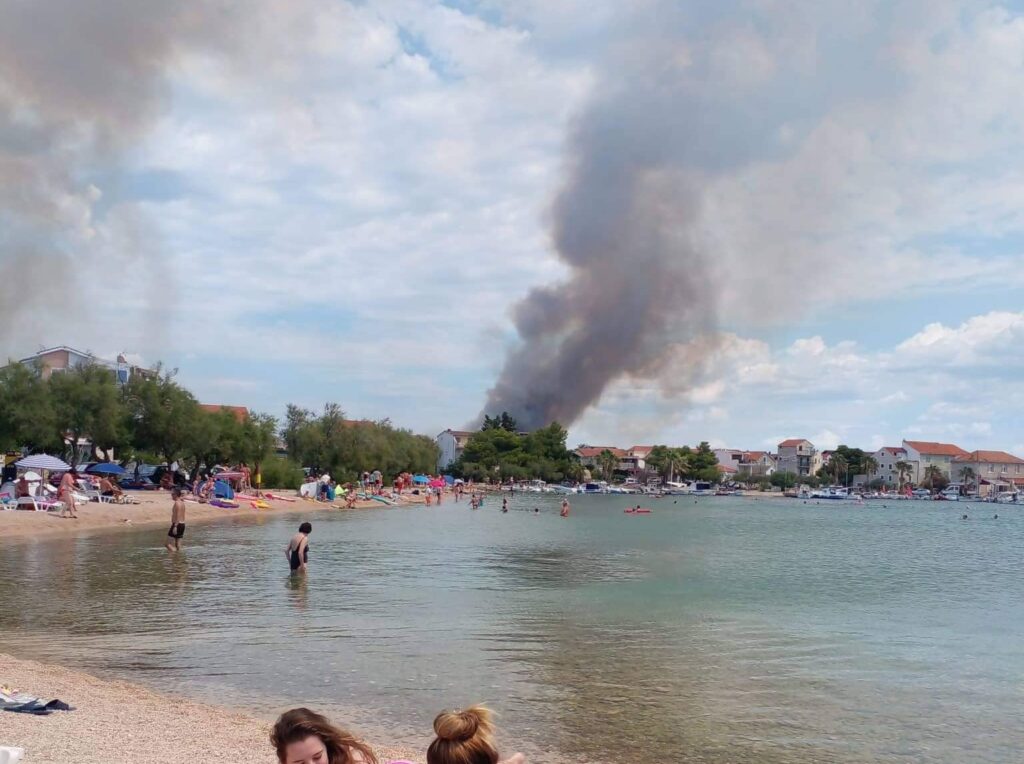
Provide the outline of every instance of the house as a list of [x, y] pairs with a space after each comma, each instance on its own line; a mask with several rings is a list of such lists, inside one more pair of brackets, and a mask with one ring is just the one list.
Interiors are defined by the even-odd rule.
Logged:
[[892, 447], [886, 446], [879, 449], [873, 454], [878, 466], [872, 478], [874, 480], [882, 480], [887, 487], [900, 487], [901, 477], [896, 465], [904, 461], [910, 465], [910, 470], [903, 475], [903, 482], [910, 481], [914, 474], [915, 464], [910, 461], [906, 450], [901, 447]]
[[435, 440], [440, 451], [438, 462], [438, 471], [445, 470], [461, 457], [466, 445], [474, 432], [448, 429], [438, 434]]
[[83, 365], [92, 364], [109, 368], [119, 384], [127, 384], [134, 375], [140, 375], [144, 377], [154, 377], [157, 371], [130, 364], [122, 353], [113, 361], [101, 358], [90, 353], [81, 351], [65, 346], [59, 346], [40, 351], [17, 362], [40, 369], [42, 379], [47, 380], [54, 374], [62, 373]]
[[782, 441], [778, 446], [778, 451], [776, 471], [781, 472], [789, 472], [802, 478], [816, 474], [822, 464], [820, 454], [809, 440], [796, 438], [792, 438]]
[[769, 477], [777, 471], [777, 458], [772, 454], [765, 451], [744, 451], [737, 467], [737, 471], [740, 476], [747, 477]]
[[606, 450], [612, 453], [617, 459], [616, 470], [628, 471], [635, 468], [636, 458], [631, 458], [628, 451], [610, 446], [580, 446], [574, 453], [579, 457], [581, 465], [588, 470], [600, 469], [600, 455]]
[[954, 458], [969, 455], [965, 450], [953, 444], [934, 442], [903, 440], [903, 448], [906, 452], [908, 461], [914, 464], [912, 481], [916, 484], [921, 483], [929, 467], [936, 465], [947, 479], [952, 479], [952, 463]]
[[239, 423], [245, 423], [249, 417], [249, 411], [246, 407], [240, 406], [232, 406], [216, 404], [200, 404], [200, 408], [209, 413], [218, 413], [223, 410], [226, 410], [233, 414], [236, 419]]
[[954, 457], [952, 461], [952, 479], [970, 489], [976, 489], [983, 498], [1003, 491], [1024, 490], [1024, 459], [1002, 451], [976, 450], [964, 456]]
[[714, 453], [719, 467], [728, 468], [739, 477], [756, 477], [769, 476], [776, 471], [776, 458], [771, 454], [764, 451], [744, 451], [733, 449], [715, 449]]

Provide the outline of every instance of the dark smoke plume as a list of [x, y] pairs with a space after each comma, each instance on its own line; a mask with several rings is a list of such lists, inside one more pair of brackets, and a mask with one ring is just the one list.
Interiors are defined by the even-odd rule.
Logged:
[[[838, 95], [856, 94], [877, 71], [872, 45], [853, 53], [849, 38], [864, 34], [871, 11], [838, 1], [805, 6], [732, 1], [683, 3], [647, 0], [611, 24], [607, 58], [596, 70], [594, 93], [572, 126], [567, 143], [564, 180], [552, 206], [552, 238], [558, 256], [570, 271], [566, 282], [534, 289], [513, 311], [519, 341], [507, 357], [482, 413], [510, 411], [524, 427], [535, 428], [554, 420], [570, 425], [613, 383], [623, 378], [656, 379], [673, 395], [697, 385], [716, 350], [723, 289], [732, 286], [731, 298], [747, 307], [762, 304], [769, 316], [787, 308], [782, 298], [771, 299], [775, 283], [791, 283], [812, 270], [824, 270], [769, 242], [729, 254], [729, 268], [723, 267], [720, 233], [730, 230], [733, 221], [710, 223], [721, 210], [723, 178], [742, 189], [740, 171], [786, 153], [783, 136], [812, 123]], [[739, 220], [754, 216], [755, 208], [742, 211]]]
[[91, 307], [112, 297], [109, 287], [90, 294], [97, 281], [133, 264], [133, 291], [145, 286], [147, 274], [159, 273], [159, 262], [144, 259], [155, 250], [152, 232], [134, 211], [125, 211], [116, 224], [105, 225], [100, 200], [121, 175], [123, 157], [163, 108], [169, 96], [168, 71], [187, 51], [222, 54], [232, 49], [248, 14], [244, 4], [202, 0], [181, 3], [156, 0], [8, 0], [0, 4], [0, 302], [4, 307], [4, 320], [0, 322], [0, 354], [34, 350], [39, 342], [56, 340], [56, 333], [92, 320]]

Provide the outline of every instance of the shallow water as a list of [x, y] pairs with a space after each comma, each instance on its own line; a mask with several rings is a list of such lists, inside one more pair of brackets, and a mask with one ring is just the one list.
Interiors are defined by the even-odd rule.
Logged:
[[160, 530], [0, 546], [0, 648], [260, 711], [298, 702], [324, 708], [370, 735], [421, 745], [437, 710], [484, 700], [499, 711], [505, 735], [538, 761], [671, 762], [1006, 762], [1020, 758], [1024, 613], [1019, 589], [1024, 551], [1024, 516], [1018, 508], [978, 506], [907, 502], [883, 506], [719, 498], [656, 500], [651, 516], [624, 516], [625, 496], [575, 496], [572, 518], [558, 518], [556, 497], [517, 494], [506, 516], [494, 497], [477, 513], [462, 505], [315, 515], [307, 581], [290, 578], [283, 550], [302, 515], [251, 518], [188, 529], [185, 552], [175, 558], [162, 551]]

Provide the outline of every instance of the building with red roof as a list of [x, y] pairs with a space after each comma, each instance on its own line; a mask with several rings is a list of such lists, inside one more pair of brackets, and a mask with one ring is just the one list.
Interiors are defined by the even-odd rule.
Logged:
[[926, 441], [915, 441], [903, 440], [903, 448], [907, 454], [907, 460], [914, 465], [913, 483], [921, 484], [929, 467], [936, 466], [948, 480], [952, 478], [953, 459], [968, 455], [966, 451], [955, 444]]
[[962, 456], [954, 457], [952, 464], [952, 474], [953, 480], [962, 484], [969, 490], [977, 490], [982, 497], [1003, 491], [1024, 490], [1024, 459], [1003, 451], [977, 450]]

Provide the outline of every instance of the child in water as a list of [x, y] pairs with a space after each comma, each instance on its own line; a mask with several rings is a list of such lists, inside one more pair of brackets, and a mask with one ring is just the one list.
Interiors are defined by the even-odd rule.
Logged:
[[[500, 757], [494, 739], [494, 728], [491, 711], [483, 706], [474, 706], [461, 711], [442, 712], [434, 721], [435, 739], [428, 748], [426, 760], [428, 764], [498, 764]], [[525, 764], [526, 760], [523, 754], [517, 752], [503, 764]]]

